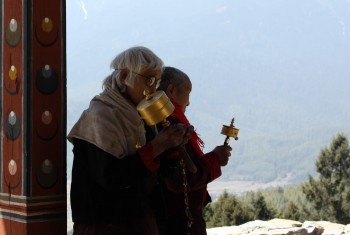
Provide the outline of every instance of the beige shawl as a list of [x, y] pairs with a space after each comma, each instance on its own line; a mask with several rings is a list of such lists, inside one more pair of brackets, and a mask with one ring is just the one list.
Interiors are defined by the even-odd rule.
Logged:
[[144, 145], [146, 141], [145, 136], [144, 124], [136, 109], [136, 107], [121, 94], [119, 90], [113, 89], [107, 87], [105, 91], [91, 100], [89, 108], [84, 111], [78, 121], [73, 127], [68, 136], [68, 140], [73, 143], [73, 138], [76, 138], [84, 140], [94, 145], [120, 159], [129, 154], [132, 154], [136, 152], [136, 144]]

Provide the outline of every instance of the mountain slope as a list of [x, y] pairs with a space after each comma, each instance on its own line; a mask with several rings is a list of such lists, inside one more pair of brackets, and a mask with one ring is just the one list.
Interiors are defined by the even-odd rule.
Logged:
[[[308, 174], [315, 174], [314, 162], [321, 148], [329, 144], [333, 136], [340, 132], [350, 133], [349, 119], [350, 115], [350, 65], [350, 0], [333, 1], [321, 0], [294, 0], [278, 1], [274, 0], [198, 1], [171, 1], [151, 0], [146, 2], [139, 0], [131, 1], [75, 1], [67, 1], [68, 95], [68, 131], [93, 96], [101, 91], [101, 81], [110, 73], [109, 63], [116, 54], [125, 48], [136, 45], [143, 45], [149, 47], [163, 59], [166, 65], [178, 67], [189, 75], [193, 83], [190, 106], [187, 114], [206, 144], [205, 151], [210, 151], [214, 146], [222, 144], [225, 138], [220, 133], [223, 124], [228, 125], [235, 116], [235, 124], [240, 130], [238, 141], [230, 140], [235, 152], [229, 165], [223, 169], [222, 180], [243, 180], [270, 181], [287, 176], [291, 182], [299, 182], [305, 180]], [[68, 149], [68, 169], [72, 158], [70, 143]]]

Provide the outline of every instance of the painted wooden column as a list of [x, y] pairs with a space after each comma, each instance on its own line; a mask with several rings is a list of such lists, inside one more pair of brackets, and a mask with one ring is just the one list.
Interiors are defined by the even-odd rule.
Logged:
[[66, 49], [65, 0], [1, 0], [0, 10], [1, 36], [1, 92], [0, 96], [1, 108], [0, 180], [0, 234], [23, 235], [55, 235], [67, 233], [66, 160]]

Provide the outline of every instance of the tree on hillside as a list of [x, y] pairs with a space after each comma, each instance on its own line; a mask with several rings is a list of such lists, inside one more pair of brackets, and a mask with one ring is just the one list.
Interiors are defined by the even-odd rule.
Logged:
[[254, 209], [255, 219], [264, 220], [269, 220], [275, 217], [275, 211], [266, 205], [265, 197], [264, 197], [261, 192], [258, 192], [255, 198], [253, 198], [252, 207], [253, 205]]
[[349, 215], [350, 207], [350, 151], [348, 139], [344, 134], [338, 134], [333, 140], [329, 148], [322, 149], [315, 165], [317, 170], [320, 175], [318, 179], [315, 179], [309, 175], [309, 181], [303, 185], [303, 191], [306, 196], [307, 200], [311, 202], [318, 215], [320, 220], [328, 220], [334, 222], [345, 224], [350, 223], [350, 213]]
[[248, 209], [238, 200], [236, 196], [228, 194], [225, 190], [224, 193], [219, 197], [217, 202], [208, 205], [205, 210], [205, 216], [208, 227], [219, 227], [224, 226], [239, 225], [249, 221], [252, 219]]
[[286, 209], [283, 215], [283, 218], [288, 219], [299, 221], [300, 221], [301, 215], [300, 210], [297, 205], [293, 202], [288, 202]]

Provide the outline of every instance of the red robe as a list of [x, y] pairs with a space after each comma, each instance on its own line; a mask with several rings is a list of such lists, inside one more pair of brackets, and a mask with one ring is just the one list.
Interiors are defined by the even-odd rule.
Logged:
[[[187, 195], [189, 202], [190, 213], [193, 218], [193, 224], [189, 230], [191, 235], [206, 235], [206, 225], [203, 216], [203, 210], [206, 204], [212, 201], [207, 190], [207, 184], [217, 178], [221, 175], [221, 168], [217, 157], [212, 151], [204, 155], [202, 151], [203, 143], [195, 131], [190, 141], [184, 146], [187, 152], [196, 166], [198, 170], [194, 175], [187, 171], [186, 176], [188, 183], [188, 190]], [[164, 196], [167, 213], [167, 219], [164, 223], [166, 228], [161, 229], [161, 234], [172, 235], [187, 235], [188, 230], [187, 225], [188, 218], [185, 212], [186, 207], [184, 201], [184, 197], [183, 176], [181, 175], [182, 169], [179, 163], [181, 157], [176, 149], [166, 151], [160, 158], [160, 174], [165, 186], [164, 192]], [[177, 104], [173, 102], [176, 109], [168, 120], [173, 124], [180, 123], [191, 125]]]

